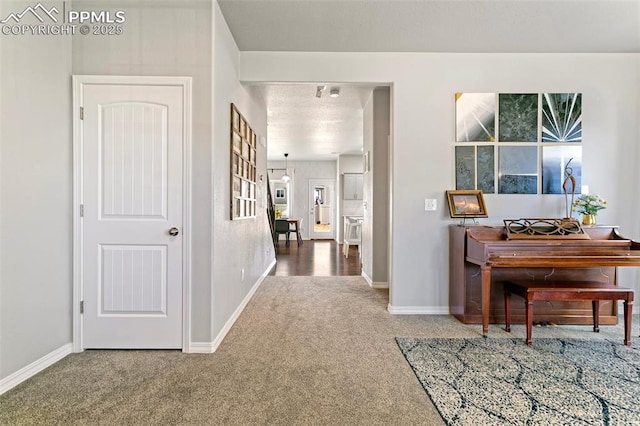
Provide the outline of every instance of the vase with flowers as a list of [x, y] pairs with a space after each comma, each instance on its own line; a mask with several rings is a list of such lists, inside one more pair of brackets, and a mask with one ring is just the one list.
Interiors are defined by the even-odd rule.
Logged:
[[583, 219], [582, 221], [583, 225], [596, 225], [596, 216], [599, 211], [606, 208], [607, 201], [602, 198], [598, 195], [590, 195], [582, 194], [573, 202], [573, 211], [583, 215]]

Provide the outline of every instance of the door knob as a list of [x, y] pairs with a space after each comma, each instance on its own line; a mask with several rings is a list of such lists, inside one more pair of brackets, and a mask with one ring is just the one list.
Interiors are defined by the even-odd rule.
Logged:
[[179, 233], [179, 229], [175, 227], [173, 227], [168, 231], [170, 236], [177, 236]]

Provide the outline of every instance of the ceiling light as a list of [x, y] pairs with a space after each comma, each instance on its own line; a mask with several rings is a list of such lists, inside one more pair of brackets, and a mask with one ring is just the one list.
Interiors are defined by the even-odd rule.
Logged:
[[289, 176], [287, 172], [288, 166], [288, 153], [286, 153], [284, 154], [285, 158], [285, 173], [281, 178], [282, 181], [286, 183], [290, 181], [291, 177]]
[[330, 97], [338, 97], [340, 93], [340, 89], [338, 88], [334, 88], [330, 90]]
[[321, 98], [322, 94], [322, 93], [326, 88], [326, 86], [324, 85], [319, 85], [318, 87], [317, 85], [316, 97]]

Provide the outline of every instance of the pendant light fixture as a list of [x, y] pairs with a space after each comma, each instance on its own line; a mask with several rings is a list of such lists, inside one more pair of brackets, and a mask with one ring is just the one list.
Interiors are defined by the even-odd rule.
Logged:
[[291, 178], [288, 174], [287, 172], [288, 170], [288, 153], [286, 153], [284, 154], [285, 160], [285, 172], [283, 176], [282, 175], [281, 180], [285, 183], [289, 182]]

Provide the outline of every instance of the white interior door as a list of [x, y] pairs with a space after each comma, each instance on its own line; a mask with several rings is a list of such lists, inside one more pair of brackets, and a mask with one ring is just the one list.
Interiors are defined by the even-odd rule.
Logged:
[[183, 166], [184, 111], [183, 86], [140, 84], [82, 84], [81, 103], [84, 117], [81, 122], [81, 191], [83, 210], [81, 238], [83, 311], [82, 320], [82, 339], [84, 348], [182, 348], [183, 294]]
[[336, 197], [335, 186], [335, 180], [323, 179], [310, 179], [309, 182], [309, 236], [312, 239], [334, 239], [335, 235], [335, 211], [334, 209]]

